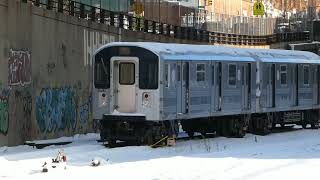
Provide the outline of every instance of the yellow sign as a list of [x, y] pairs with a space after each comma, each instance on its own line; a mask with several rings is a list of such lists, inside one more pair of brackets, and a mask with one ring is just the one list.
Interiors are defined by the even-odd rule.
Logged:
[[259, 15], [263, 16], [265, 14], [264, 5], [262, 2], [256, 2], [255, 4], [254, 2], [253, 11], [253, 15]]

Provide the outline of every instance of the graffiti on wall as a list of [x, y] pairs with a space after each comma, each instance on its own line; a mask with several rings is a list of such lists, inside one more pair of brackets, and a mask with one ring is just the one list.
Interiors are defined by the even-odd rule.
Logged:
[[46, 88], [41, 91], [40, 95], [36, 97], [36, 117], [39, 128], [41, 132], [53, 132], [59, 130], [75, 130], [77, 121], [77, 111], [76, 100], [74, 91], [70, 88], [57, 88], [59, 89]]
[[14, 113], [13, 118], [18, 123], [12, 127], [15, 131], [19, 132], [19, 136], [22, 141], [23, 142], [30, 139], [32, 132], [32, 122], [31, 118], [32, 108], [32, 97], [30, 92], [32, 91], [31, 89], [26, 87], [26, 88], [15, 90], [13, 90], [11, 98], [13, 98], [13, 102], [14, 102], [11, 107], [11, 111]]
[[85, 66], [92, 65], [92, 59], [91, 59], [95, 51], [103, 45], [115, 41], [115, 36], [111, 35], [105, 34], [101, 32], [90, 30], [84, 29], [83, 34], [84, 32], [84, 64]]
[[13, 50], [11, 49], [9, 53], [9, 57], [8, 64], [9, 72], [8, 83], [10, 86], [19, 85], [23, 86], [31, 83], [31, 56], [29, 51], [17, 50]]
[[9, 105], [8, 98], [3, 96], [0, 96], [0, 133], [6, 135], [8, 131], [9, 123]]
[[89, 121], [89, 117], [91, 112], [91, 96], [90, 96], [87, 102], [81, 105], [80, 108], [80, 122], [83, 124], [87, 123]]

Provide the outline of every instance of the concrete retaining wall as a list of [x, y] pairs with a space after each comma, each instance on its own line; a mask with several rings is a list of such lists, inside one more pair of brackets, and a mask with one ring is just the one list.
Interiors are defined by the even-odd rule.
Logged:
[[0, 125], [0, 146], [21, 144], [28, 140], [43, 139], [97, 131], [97, 124], [92, 120], [91, 95], [92, 63], [91, 58], [94, 51], [103, 44], [114, 41], [151, 41], [185, 43], [197, 43], [191, 41], [174, 39], [169, 37], [130, 31], [92, 22], [47, 10], [43, 8], [20, 2], [20, 0], [0, 0]]

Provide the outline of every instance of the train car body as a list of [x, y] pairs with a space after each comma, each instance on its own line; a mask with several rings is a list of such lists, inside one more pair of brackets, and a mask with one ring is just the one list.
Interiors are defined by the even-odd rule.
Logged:
[[184, 129], [191, 137], [195, 131], [204, 134], [212, 132], [227, 136], [243, 136], [246, 130], [265, 133], [276, 124], [296, 123], [304, 126], [308, 123], [317, 128], [320, 104], [319, 95], [320, 57], [312, 53], [298, 51], [230, 48], [219, 46], [132, 42], [119, 42], [108, 44], [100, 48], [94, 55], [93, 117], [101, 122], [101, 138], [113, 143], [118, 140], [134, 141], [140, 143], [151, 143], [164, 136], [176, 134], [178, 130], [178, 121]]

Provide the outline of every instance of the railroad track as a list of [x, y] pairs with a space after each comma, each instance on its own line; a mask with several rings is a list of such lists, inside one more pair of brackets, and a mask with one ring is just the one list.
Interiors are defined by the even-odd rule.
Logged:
[[[177, 143], [179, 141], [185, 141], [199, 139], [206, 139], [218, 137], [222, 137], [223, 136], [218, 136], [214, 133], [209, 133], [211, 134], [207, 134], [204, 136], [200, 134], [196, 134], [192, 137], [190, 137], [186, 135], [181, 136], [176, 139]], [[283, 133], [295, 131], [301, 130], [304, 128], [297, 128], [296, 126], [292, 125], [288, 125], [284, 127], [277, 127], [273, 129], [272, 129], [271, 133]], [[137, 146], [137, 144], [132, 143], [128, 142], [121, 141], [117, 142], [115, 147], [112, 148], [131, 146]], [[101, 142], [104, 146], [109, 148], [108, 144], [107, 142], [103, 142], [99, 140], [98, 142]], [[305, 129], [312, 129], [309, 127]], [[161, 146], [159, 147], [163, 147], [165, 146]]]

